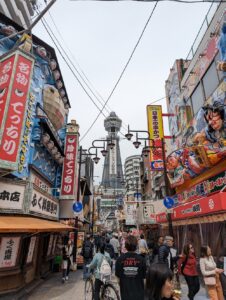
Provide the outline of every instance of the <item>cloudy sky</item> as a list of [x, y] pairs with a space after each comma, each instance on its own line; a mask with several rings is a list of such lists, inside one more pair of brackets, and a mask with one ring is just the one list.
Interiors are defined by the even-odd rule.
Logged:
[[[75, 65], [89, 79], [88, 84], [101, 102], [106, 101], [119, 77], [151, 13], [155, 3], [128, 1], [82, 1], [58, 0], [46, 15], [46, 21]], [[126, 133], [125, 127], [129, 124], [132, 129], [147, 130], [146, 105], [165, 96], [164, 85], [175, 59], [186, 58], [188, 53], [209, 8], [211, 3], [185, 4], [167, 1], [158, 3], [151, 19], [131, 61], [110, 100], [107, 107], [108, 111], [104, 111], [105, 115], [109, 115], [109, 111], [114, 111], [123, 121], [122, 133]], [[82, 137], [96, 117], [99, 111], [81, 87], [57, 51], [56, 51], [71, 104], [70, 119], [75, 118], [80, 126], [80, 136]], [[102, 114], [91, 130], [82, 141], [82, 145], [85, 149], [90, 147], [93, 140], [105, 137], [106, 133], [103, 125], [104, 117]], [[126, 156], [140, 154], [140, 150], [135, 150], [131, 143], [125, 140], [121, 140], [121, 149], [123, 164]], [[34, 33], [39, 37], [55, 47], [52, 42], [41, 22], [34, 28]], [[95, 175], [102, 176], [103, 158], [96, 168]], [[156, 103], [163, 106], [163, 111], [166, 112], [165, 99]], [[100, 108], [101, 105], [86, 87], [87, 91]], [[167, 135], [168, 131], [165, 121], [165, 130]], [[98, 177], [96, 183], [100, 181], [102, 177]]]

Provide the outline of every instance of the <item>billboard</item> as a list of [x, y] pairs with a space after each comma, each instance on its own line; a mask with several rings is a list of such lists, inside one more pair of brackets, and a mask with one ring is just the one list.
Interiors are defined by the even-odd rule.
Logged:
[[77, 183], [76, 178], [77, 156], [78, 142], [78, 138], [76, 134], [70, 133], [69, 132], [66, 136], [65, 149], [65, 155], [63, 167], [62, 184], [61, 194], [61, 198], [70, 199], [74, 199], [75, 197], [75, 184]]
[[162, 107], [159, 105], [148, 105], [147, 107], [148, 129], [149, 134], [152, 141], [149, 142], [149, 146], [154, 147], [150, 149], [150, 164], [151, 170], [163, 170], [162, 149], [162, 144], [161, 139], [165, 138], [164, 137], [163, 125], [162, 116]]
[[33, 68], [34, 60], [31, 56], [25, 54], [18, 50], [13, 53], [11, 57], [4, 58], [1, 62], [4, 65], [1, 65], [0, 78], [0, 89], [1, 93], [0, 98], [0, 114], [5, 113], [1, 121], [1, 132], [0, 137], [1, 141], [0, 148], [0, 168], [5, 169], [14, 170], [18, 169], [20, 147], [27, 107], [27, 102]]
[[220, 86], [216, 92], [216, 100], [214, 94], [208, 103], [208, 104], [201, 108], [197, 115], [190, 122], [185, 133], [183, 134], [182, 147], [172, 152], [166, 159], [168, 177], [172, 187], [175, 188], [190, 181], [214, 166], [216, 166], [226, 158], [226, 139], [225, 108], [226, 104], [225, 91], [221, 95], [220, 93], [222, 87], [224, 89], [225, 85]]

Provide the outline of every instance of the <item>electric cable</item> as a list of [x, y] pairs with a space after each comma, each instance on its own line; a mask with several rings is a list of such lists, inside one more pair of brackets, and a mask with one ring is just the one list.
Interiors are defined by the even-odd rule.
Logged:
[[[51, 29], [50, 24], [49, 26], [46, 20], [44, 21], [47, 23], [48, 27], [54, 36], [58, 43], [61, 47], [62, 51], [66, 54], [70, 62], [76, 70], [80, 76], [83, 80], [85, 82], [84, 77], [87, 81], [88, 83], [88, 84], [86, 83], [87, 86], [90, 85], [89, 89], [90, 89], [92, 93], [101, 105], [102, 107], [105, 101], [98, 91], [95, 89], [93, 85], [88, 78], [85, 73], [80, 66], [72, 52], [71, 52], [64, 39], [55, 22], [53, 17], [51, 13], [49, 12], [50, 17], [56, 30], [63, 41], [69, 52], [71, 56], [79, 67], [79, 70], [75, 67], [73, 63], [66, 53], [66, 52], [62, 46], [61, 45], [59, 41], [56, 37]], [[113, 111], [108, 105], [107, 107], [106, 105], [105, 110], [110, 114], [111, 111]], [[123, 122], [122, 121], [122, 126], [124, 130], [127, 130], [127, 125]], [[84, 79], [80, 73], [80, 72], [83, 73]], [[96, 92], [97, 96], [95, 94]]]
[[120, 81], [126, 70], [137, 48], [140, 42], [147, 27], [150, 21], [157, 6], [158, 2], [156, 2], [153, 9], [152, 9], [151, 13], [148, 18], [142, 31], [136, 44], [135, 45], [131, 54], [120, 75], [110, 94], [101, 110], [98, 114], [97, 116], [85, 133], [81, 138], [80, 141], [81, 141], [85, 138], [96, 122], [101, 114], [103, 110], [109, 101], [113, 94]]

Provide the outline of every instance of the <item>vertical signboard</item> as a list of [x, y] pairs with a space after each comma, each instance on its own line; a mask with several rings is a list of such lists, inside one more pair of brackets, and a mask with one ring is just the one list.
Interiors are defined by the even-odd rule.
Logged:
[[[2, 122], [2, 126], [0, 150], [0, 167], [12, 170], [18, 170], [18, 158], [20, 149], [21, 137], [23, 130], [24, 123], [24, 119], [26, 114], [28, 94], [29, 93], [31, 77], [33, 68], [34, 59], [31, 57], [19, 51], [16, 51], [10, 61], [5, 65], [4, 69], [3, 71], [1, 67], [1, 72], [6, 72], [6, 74], [3, 74], [1, 78], [7, 78], [11, 75], [10, 84], [8, 88], [7, 96], [6, 103], [4, 111], [4, 117]], [[0, 103], [3, 104], [4, 100], [0, 99]], [[2, 85], [1, 88], [5, 85]]]
[[33, 259], [33, 257], [36, 241], [36, 237], [34, 236], [32, 237], [31, 237], [30, 241], [29, 248], [26, 261], [27, 264], [31, 263]]
[[0, 268], [8, 268], [16, 266], [17, 259], [20, 241], [21, 238], [19, 237], [3, 237], [1, 238], [0, 251]]
[[[116, 175], [117, 173], [117, 151], [116, 147], [111, 148], [113, 149], [109, 149], [109, 162], [110, 160], [109, 165], [110, 163], [109, 174], [112, 175]], [[116, 146], [116, 141], [113, 141], [115, 144]]]
[[159, 105], [148, 105], [147, 108], [148, 129], [148, 131], [150, 135], [150, 140], [151, 138], [150, 144], [153, 148], [150, 149], [150, 166], [152, 170], [163, 170], [162, 149], [162, 145], [161, 140], [164, 136], [163, 128], [162, 113], [162, 107]]
[[63, 167], [62, 186], [61, 194], [61, 198], [73, 199], [75, 196], [75, 185], [77, 181], [76, 178], [76, 170], [77, 150], [78, 146], [77, 139], [77, 135], [68, 133], [66, 136], [65, 151], [65, 155]]

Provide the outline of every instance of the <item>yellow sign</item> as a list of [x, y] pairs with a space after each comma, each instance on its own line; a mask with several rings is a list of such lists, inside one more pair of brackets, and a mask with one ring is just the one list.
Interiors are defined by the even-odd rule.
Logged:
[[153, 141], [150, 141], [150, 146], [152, 146], [150, 153], [150, 165], [152, 170], [162, 170], [163, 168], [162, 144], [162, 140], [164, 137], [163, 125], [162, 114], [162, 107], [159, 105], [148, 105], [147, 108], [148, 130], [150, 137]]

